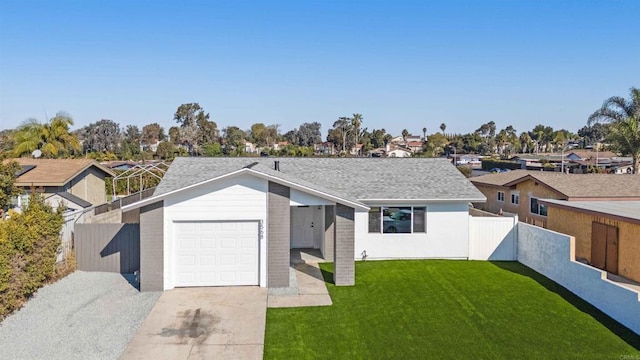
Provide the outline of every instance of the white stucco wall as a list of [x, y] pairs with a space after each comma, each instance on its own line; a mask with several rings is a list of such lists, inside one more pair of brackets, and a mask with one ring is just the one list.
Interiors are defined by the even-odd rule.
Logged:
[[[469, 255], [469, 226], [468, 203], [450, 203], [411, 205], [415, 207], [426, 206], [426, 233], [402, 234], [368, 233], [368, 211], [355, 211], [355, 238], [354, 259], [361, 259], [362, 252], [366, 250], [368, 259], [384, 259], [439, 258], [466, 259]], [[371, 207], [379, 206], [375, 204], [366, 204]], [[394, 206], [407, 206], [409, 205], [398, 204]]]
[[164, 220], [164, 290], [174, 288], [175, 250], [173, 241], [175, 230], [174, 221], [225, 221], [245, 220], [260, 221], [262, 225], [259, 248], [259, 282], [261, 287], [266, 287], [266, 264], [267, 234], [266, 227], [268, 181], [249, 175], [241, 175], [181, 192], [165, 199]]
[[606, 272], [572, 260], [575, 253], [575, 239], [570, 236], [520, 222], [518, 226], [518, 261], [558, 283], [640, 335], [640, 296], [638, 292], [621, 286], [607, 279]]

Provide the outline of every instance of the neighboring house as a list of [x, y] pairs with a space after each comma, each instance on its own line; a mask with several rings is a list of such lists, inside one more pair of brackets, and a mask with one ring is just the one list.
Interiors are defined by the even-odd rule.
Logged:
[[388, 151], [386, 152], [386, 156], [388, 157], [397, 158], [406, 157], [410, 157], [414, 154], [411, 150], [401, 147], [393, 147]]
[[537, 200], [542, 199], [556, 199], [573, 201], [584, 200], [640, 200], [640, 177], [632, 175], [586, 174], [568, 174], [553, 172], [515, 170], [510, 172], [485, 175], [471, 178], [470, 180], [487, 198], [486, 203], [473, 204], [477, 208], [494, 213], [506, 212], [517, 213], [521, 221], [545, 227], [547, 218], [547, 207]]
[[484, 202], [484, 196], [453, 166], [445, 159], [289, 158], [242, 158], [177, 158], [167, 172], [152, 197], [122, 208], [125, 214], [139, 212], [140, 238], [141, 290], [146, 291], [186, 286], [258, 285], [272, 288], [289, 287], [290, 250], [298, 248], [317, 248], [325, 259], [334, 262], [334, 280], [337, 285], [354, 285], [354, 259], [431, 258], [465, 259], [469, 257], [469, 202]]
[[[65, 199], [79, 206], [83, 205], [76, 202], [75, 198], [85, 201], [93, 205], [98, 205], [106, 202], [105, 177], [115, 175], [111, 170], [91, 159], [43, 159], [19, 158], [14, 160], [22, 166], [22, 171], [18, 174], [15, 184], [27, 193], [33, 188], [42, 192], [46, 199], [59, 193], [68, 192], [74, 196], [74, 200]], [[18, 201], [17, 205], [22, 207], [27, 196], [22, 196]]]
[[336, 155], [337, 153], [334, 144], [331, 142], [324, 142], [320, 143], [314, 144], [314, 153], [317, 155]]
[[640, 207], [640, 201], [573, 201], [551, 200], [544, 199], [540, 202], [548, 207], [548, 216], [547, 227], [551, 230], [570, 235], [575, 237], [575, 259], [581, 261], [589, 263], [593, 266], [635, 281], [640, 282]]
[[408, 141], [406, 147], [410, 150], [414, 152], [422, 152], [424, 143], [421, 141]]
[[82, 209], [88, 208], [92, 206], [92, 204], [76, 196], [69, 192], [59, 192], [52, 195], [45, 199], [45, 200], [52, 208], [57, 209], [60, 205], [64, 205], [66, 208], [65, 212], [73, 212]]
[[138, 165], [139, 164], [133, 161], [110, 161], [108, 162], [102, 162], [101, 164], [108, 168], [112, 170], [118, 170], [125, 171], [130, 169]]
[[572, 150], [569, 154], [565, 156], [565, 160], [593, 160], [597, 159], [602, 160], [612, 159], [618, 157], [615, 153], [608, 151], [600, 151], [600, 152], [589, 150]]

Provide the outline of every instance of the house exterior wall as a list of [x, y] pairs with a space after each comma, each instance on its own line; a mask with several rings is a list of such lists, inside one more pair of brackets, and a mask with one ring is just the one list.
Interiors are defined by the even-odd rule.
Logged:
[[[469, 219], [467, 202], [453, 202], [447, 203], [413, 205], [414, 207], [421, 206], [426, 206], [426, 233], [401, 234], [368, 233], [368, 211], [355, 211], [355, 238], [354, 259], [361, 259], [363, 250], [367, 253], [368, 259], [413, 258], [442, 258], [465, 259], [469, 257]], [[372, 207], [379, 206], [375, 204], [366, 204]]]
[[267, 253], [268, 253], [268, 273], [267, 286], [271, 288], [285, 287], [289, 286], [290, 241], [290, 188], [272, 182], [268, 182], [268, 212], [267, 229], [269, 241]]
[[591, 262], [591, 251], [592, 221], [614, 226], [618, 228], [618, 274], [629, 279], [640, 282], [640, 238], [637, 237], [640, 232], [640, 224], [615, 220], [604, 216], [597, 216], [574, 210], [564, 209], [552, 206], [550, 206], [547, 227], [551, 230], [570, 235], [575, 237], [575, 259], [584, 259], [588, 262]]
[[355, 213], [354, 209], [338, 203], [335, 208], [335, 236], [334, 259], [334, 283], [338, 286], [351, 286], [355, 284], [355, 264], [352, 255], [354, 251], [354, 247]]
[[[164, 258], [165, 270], [164, 289], [172, 289], [174, 285], [175, 262], [174, 225], [175, 221], [259, 221], [261, 225], [259, 251], [259, 282], [262, 287], [267, 287], [267, 249], [269, 241], [269, 231], [263, 231], [267, 220], [267, 202], [268, 184], [266, 180], [247, 175], [243, 175], [222, 180], [177, 193], [165, 199], [164, 222]], [[288, 266], [290, 260], [287, 256], [286, 265]], [[288, 234], [289, 225], [287, 221], [286, 229]], [[288, 251], [289, 242], [287, 238], [286, 246]], [[288, 209], [289, 201], [287, 197], [286, 204]], [[285, 216], [288, 219], [289, 213]]]
[[89, 202], [94, 205], [98, 205], [106, 202], [105, 179], [104, 173], [93, 167], [90, 167], [84, 171], [69, 182], [69, 192]]
[[[497, 214], [500, 211], [518, 214], [520, 221], [545, 226], [547, 217], [534, 214], [530, 212], [530, 197], [541, 199], [564, 199], [565, 197], [560, 193], [540, 183], [536, 184], [532, 179], [516, 184], [515, 188], [490, 186], [476, 183], [473, 184], [485, 195], [487, 199], [486, 203], [474, 203], [474, 207], [483, 210]], [[520, 198], [518, 206], [511, 204], [511, 193], [518, 193]], [[504, 202], [499, 201], [497, 196], [499, 191], [505, 192]]]
[[164, 234], [164, 214], [163, 201], [158, 202], [140, 208], [140, 291], [159, 291], [167, 289], [165, 286], [165, 279], [167, 278], [166, 269], [164, 265]]

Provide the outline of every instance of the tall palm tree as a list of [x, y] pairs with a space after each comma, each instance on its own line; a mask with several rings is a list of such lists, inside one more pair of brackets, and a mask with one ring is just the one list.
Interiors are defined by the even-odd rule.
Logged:
[[407, 138], [409, 134], [409, 133], [407, 129], [403, 129], [405, 130], [402, 130], [402, 136], [405, 143], [405, 147], [407, 144]]
[[440, 128], [443, 134], [444, 134], [446, 128], [446, 124], [445, 123], [441, 123]]
[[80, 148], [79, 141], [75, 135], [70, 133], [70, 126], [74, 124], [72, 118], [63, 113], [59, 113], [47, 123], [41, 123], [35, 119], [29, 119], [18, 128], [15, 135], [16, 145], [13, 152], [15, 156], [19, 156], [30, 153], [37, 149], [41, 150], [45, 157], [57, 157], [61, 155], [66, 154], [74, 150], [79, 152]]
[[588, 125], [591, 125], [597, 122], [605, 122], [611, 124], [609, 138], [617, 149], [624, 154], [630, 154], [633, 160], [633, 174], [640, 174], [640, 89], [633, 87], [630, 90], [630, 99], [628, 100], [622, 97], [615, 96], [608, 99], [603, 103], [602, 107], [589, 116]]
[[427, 128], [425, 127], [424, 126], [422, 130], [423, 132], [423, 141], [427, 142], [426, 141], [426, 136]]
[[351, 124], [353, 128], [354, 132], [354, 145], [357, 151], [357, 145], [359, 140], [360, 128], [362, 124], [363, 120], [363, 115], [358, 113], [354, 113], [352, 118], [351, 119]]

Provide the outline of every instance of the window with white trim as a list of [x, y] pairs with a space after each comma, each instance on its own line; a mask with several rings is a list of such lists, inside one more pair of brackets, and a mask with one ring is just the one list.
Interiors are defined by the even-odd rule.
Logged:
[[511, 204], [515, 205], [519, 205], [519, 199], [520, 201], [519, 192], [511, 192]]
[[538, 199], [531, 196], [530, 201], [530, 211], [532, 214], [536, 214], [542, 216], [547, 216], [547, 206], [543, 204], [539, 203]]
[[372, 207], [369, 212], [369, 216], [368, 233], [426, 233], [426, 207], [408, 207]]
[[504, 202], [505, 200], [505, 193], [502, 191], [498, 191], [497, 194], [497, 200], [500, 202]]

